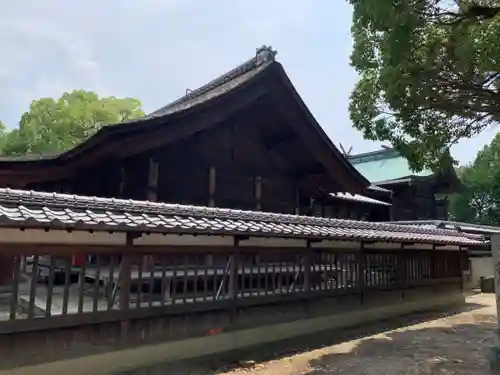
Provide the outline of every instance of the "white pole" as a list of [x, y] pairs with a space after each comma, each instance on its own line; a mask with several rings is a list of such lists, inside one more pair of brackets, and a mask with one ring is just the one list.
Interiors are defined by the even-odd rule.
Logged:
[[491, 247], [492, 257], [494, 268], [494, 276], [495, 292], [497, 315], [497, 328], [495, 332], [495, 337], [494, 346], [491, 351], [490, 364], [491, 373], [496, 375], [500, 375], [500, 333], [499, 329], [500, 325], [500, 234], [493, 234], [491, 237]]

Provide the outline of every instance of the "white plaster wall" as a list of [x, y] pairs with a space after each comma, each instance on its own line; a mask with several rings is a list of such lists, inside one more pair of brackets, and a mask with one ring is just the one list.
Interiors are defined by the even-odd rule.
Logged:
[[471, 262], [471, 266], [470, 285], [475, 288], [480, 286], [480, 281], [481, 277], [494, 276], [493, 261], [492, 257], [480, 257], [476, 258], [470, 258]]

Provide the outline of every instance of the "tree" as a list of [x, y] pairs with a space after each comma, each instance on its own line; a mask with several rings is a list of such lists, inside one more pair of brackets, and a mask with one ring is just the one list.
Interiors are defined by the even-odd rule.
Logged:
[[76, 90], [69, 93], [64, 93], [59, 99], [43, 98], [32, 102], [28, 111], [22, 115], [18, 128], [2, 135], [0, 130], [0, 136], [4, 145], [0, 150], [5, 155], [25, 155], [29, 154], [40, 155], [54, 154], [71, 148], [84, 141], [105, 125], [114, 124], [144, 116], [139, 100], [131, 98], [99, 97], [96, 93], [82, 90]]
[[472, 222], [483, 224], [500, 224], [500, 133], [492, 141], [490, 145], [484, 147], [478, 154], [473, 163], [467, 166], [458, 169], [458, 173], [462, 181], [463, 185], [462, 191], [450, 197], [450, 213], [454, 220]]
[[2, 153], [4, 148], [6, 139], [7, 131], [6, 127], [0, 120], [0, 153]]
[[367, 139], [391, 142], [409, 161], [413, 169], [419, 170], [425, 167], [437, 168], [451, 146], [460, 140], [477, 134], [500, 120], [500, 0], [349, 0], [354, 8], [352, 31], [354, 42], [351, 63], [359, 74], [359, 79], [352, 93], [350, 103], [350, 113], [354, 126], [361, 131]]

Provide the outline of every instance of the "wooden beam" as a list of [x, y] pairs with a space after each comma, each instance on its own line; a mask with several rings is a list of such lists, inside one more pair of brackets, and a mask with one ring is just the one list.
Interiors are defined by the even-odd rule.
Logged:
[[129, 250], [125, 245], [103, 245], [67, 244], [55, 244], [23, 243], [10, 243], [0, 243], [0, 254], [5, 254], [14, 255], [21, 254], [29, 256], [37, 254], [40, 255], [49, 255], [68, 256], [77, 253], [75, 252], [89, 254], [113, 254], [125, 252]]

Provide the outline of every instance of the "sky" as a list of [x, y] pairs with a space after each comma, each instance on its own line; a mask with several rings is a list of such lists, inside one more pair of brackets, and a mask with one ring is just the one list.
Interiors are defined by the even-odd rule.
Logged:
[[[76, 89], [94, 90], [102, 96], [135, 97], [141, 100], [145, 111], [150, 112], [183, 95], [187, 89], [194, 89], [254, 56], [257, 48], [263, 45], [270, 45], [278, 52], [277, 59], [283, 65], [294, 85], [320, 124], [336, 144], [342, 143], [346, 148], [352, 146], [352, 153], [360, 153], [379, 149], [380, 145], [363, 139], [361, 134], [352, 127], [348, 111], [349, 96], [358, 77], [349, 64], [352, 42], [350, 34], [352, 11], [346, 0], [211, 0], [93, 0], [79, 1], [57, 0], [19, 0], [14, 2], [4, 2], [0, 8], [0, 47], [3, 52], [0, 65], [0, 120], [11, 128], [17, 126], [20, 117], [29, 107], [30, 102], [41, 97], [57, 97], [65, 91]], [[463, 141], [452, 149], [453, 154], [462, 164], [472, 160], [479, 149], [490, 141], [497, 130], [489, 129], [473, 139]]]

